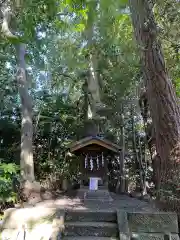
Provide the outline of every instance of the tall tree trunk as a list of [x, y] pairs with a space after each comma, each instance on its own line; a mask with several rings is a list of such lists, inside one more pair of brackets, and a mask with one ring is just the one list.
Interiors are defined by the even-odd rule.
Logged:
[[142, 142], [140, 141], [140, 137], [138, 136], [139, 153], [139, 168], [140, 174], [139, 172], [140, 176], [140, 185], [142, 196], [146, 195], [147, 193], [147, 183], [146, 185], [147, 181], [146, 182], [147, 175], [147, 165], [145, 153], [146, 151], [146, 146], [144, 142], [144, 147], [142, 146]]
[[132, 125], [132, 135], [133, 133], [132, 139], [133, 153], [136, 165], [137, 170], [138, 170], [140, 181], [138, 181], [138, 185], [139, 185], [141, 194], [143, 195], [144, 189], [145, 191], [144, 187], [145, 187], [143, 175], [142, 162], [140, 158], [143, 156], [139, 156], [139, 150], [138, 152], [139, 143], [137, 146], [137, 138], [139, 138], [139, 136], [137, 136], [135, 127], [134, 114], [133, 106], [131, 106], [131, 117], [132, 123], [131, 121]]
[[20, 96], [21, 100], [22, 115], [21, 130], [21, 157], [20, 161], [21, 171], [21, 175], [23, 180], [27, 180], [31, 182], [35, 181], [34, 180], [34, 170], [33, 153], [32, 140], [33, 134], [32, 113], [32, 101], [30, 96], [28, 92], [28, 85], [26, 75], [25, 56], [26, 48], [25, 50], [25, 45], [21, 43], [19, 43], [19, 44], [15, 46], [17, 54], [17, 61], [18, 65], [17, 74], [17, 82]]
[[97, 72], [96, 73], [97, 63], [96, 55], [93, 37], [94, 35], [94, 18], [96, 9], [96, 5], [97, 5], [96, 1], [93, 1], [88, 4], [89, 9], [88, 12], [87, 26], [86, 27], [85, 33], [87, 41], [88, 52], [89, 64], [89, 68], [87, 81], [89, 94], [89, 109], [90, 115], [89, 113], [89, 118], [96, 119], [96, 118], [98, 115], [97, 113], [98, 109], [101, 105], [100, 94], [100, 90]]
[[121, 144], [122, 148], [121, 153], [121, 176], [120, 191], [121, 193], [125, 193], [125, 132], [124, 123], [125, 125], [124, 120], [124, 110], [122, 106], [121, 110], [122, 114], [121, 112]]
[[161, 160], [156, 150], [156, 141], [154, 132], [154, 128], [152, 122], [152, 120], [149, 109], [149, 105], [147, 97], [147, 91], [144, 89], [142, 89], [139, 100], [139, 105], [141, 110], [141, 114], [143, 119], [144, 129], [145, 130], [147, 146], [149, 150], [151, 158], [151, 162], [153, 170], [153, 181], [155, 185], [156, 190], [158, 191], [160, 188], [161, 177], [160, 173], [161, 165]]
[[129, 0], [133, 24], [137, 41], [141, 56], [141, 60], [143, 67], [145, 84], [147, 91], [149, 105], [155, 132], [157, 151], [159, 154], [162, 161], [162, 180], [164, 184], [169, 180], [176, 182], [178, 185], [180, 170], [180, 114], [174, 90], [166, 68], [160, 44], [157, 38], [157, 30], [150, 1], [146, 0]]
[[[34, 168], [33, 157], [32, 138], [33, 134], [32, 115], [32, 102], [28, 92], [28, 85], [26, 77], [25, 54], [26, 50], [25, 49], [25, 44], [20, 43], [15, 46], [17, 57], [17, 63], [18, 67], [17, 72], [17, 82], [20, 96], [21, 100], [22, 113], [21, 134], [21, 154], [20, 159], [21, 175], [23, 180], [34, 181]], [[1, 27], [1, 31], [4, 36], [10, 41], [16, 39], [18, 43], [21, 40], [11, 32], [9, 26], [12, 21], [12, 12], [13, 12], [11, 8], [15, 9], [20, 7], [17, 2], [10, 3], [12, 1], [4, 1], [0, 5], [0, 15], [2, 19]]]

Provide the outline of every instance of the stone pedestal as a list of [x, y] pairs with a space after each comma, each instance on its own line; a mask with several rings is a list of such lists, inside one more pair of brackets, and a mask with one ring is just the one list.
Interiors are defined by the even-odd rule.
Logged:
[[102, 186], [101, 188], [100, 186], [98, 190], [89, 190], [89, 188], [87, 187], [82, 187], [78, 190], [77, 197], [79, 197], [79, 198], [84, 200], [85, 201], [111, 201], [109, 202], [113, 201], [113, 200], [109, 192], [105, 186]]
[[84, 200], [93, 200], [98, 201], [96, 200], [103, 201], [113, 201], [113, 200], [108, 190], [103, 190], [97, 189], [99, 190], [93, 191], [89, 190], [85, 192], [84, 196]]

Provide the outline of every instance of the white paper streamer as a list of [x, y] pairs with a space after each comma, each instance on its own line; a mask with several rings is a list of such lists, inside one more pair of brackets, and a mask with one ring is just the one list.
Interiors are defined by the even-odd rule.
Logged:
[[102, 165], [104, 168], [104, 157], [102, 152]]
[[91, 172], [93, 169], [93, 160], [91, 156], [90, 161]]
[[89, 167], [88, 166], [88, 158], [86, 154], [85, 161], [85, 168]]
[[97, 155], [97, 169], [99, 169], [99, 159]]
[[[103, 153], [101, 155], [93, 156], [88, 156], [88, 154], [86, 154], [84, 164], [85, 168], [91, 167], [90, 168], [90, 169], [92, 172], [96, 165], [98, 170], [99, 170], [101, 166], [101, 164], [103, 168], [105, 164], [104, 160], [105, 161]], [[96, 163], [94, 166], [94, 161], [96, 161]]]

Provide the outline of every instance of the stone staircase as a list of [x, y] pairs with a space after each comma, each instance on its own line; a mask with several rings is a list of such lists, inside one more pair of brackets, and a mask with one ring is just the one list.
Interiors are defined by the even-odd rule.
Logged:
[[[87, 206], [83, 210], [79, 209], [53, 208], [50, 207], [46, 208], [37, 208], [15, 209], [10, 210], [6, 214], [5, 220], [0, 227], [0, 239], [18, 240], [22, 239], [27, 240], [41, 240], [43, 239], [60, 240], [117, 240], [180, 240], [178, 235], [179, 233], [177, 215], [176, 213], [164, 212], [125, 211], [121, 209], [111, 209], [107, 207], [105, 209], [93, 208]], [[26, 238], [23, 238], [25, 234]]]
[[178, 227], [177, 216], [175, 213], [153, 212], [155, 213], [141, 212], [128, 212], [117, 210], [92, 210], [88, 209], [86, 210], [71, 210], [65, 212], [64, 219], [64, 233], [62, 239], [69, 240], [118, 240], [116, 239], [125, 240], [179, 240], [178, 231]]
[[103, 210], [93, 211], [88, 210], [86, 211], [67, 211], [65, 215], [65, 225], [64, 238], [62, 239], [69, 240], [111, 240], [109, 239], [114, 240], [119, 239], [119, 234], [117, 220], [117, 215], [116, 211], [101, 211]]

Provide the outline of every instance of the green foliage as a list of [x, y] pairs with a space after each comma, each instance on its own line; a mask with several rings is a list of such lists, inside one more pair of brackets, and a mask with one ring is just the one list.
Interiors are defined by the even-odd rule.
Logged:
[[179, 12], [180, 10], [180, 6], [179, 1], [174, 0], [170, 0], [170, 1], [165, 0], [163, 3], [161, 1], [157, 1], [155, 5], [155, 12], [158, 25], [159, 31], [160, 40], [162, 44], [169, 73], [176, 88], [176, 92], [179, 98], [180, 94], [180, 77], [179, 79], [180, 71], [180, 66], [179, 62], [180, 58], [180, 47], [179, 43], [180, 39], [180, 35], [178, 30], [177, 27], [180, 23], [180, 16]]
[[[124, 116], [123, 126], [125, 130], [124, 136], [125, 140], [126, 166], [129, 177], [138, 176], [138, 169], [133, 152], [130, 107], [131, 103], [137, 107], [138, 92], [136, 90], [142, 77], [136, 44], [134, 40], [132, 26], [126, 0], [116, 1], [112, 0], [106, 1], [100, 0], [97, 5], [95, 1], [69, 0], [58, 1], [54, 0], [43, 0], [39, 1], [29, 0], [24, 0], [20, 6], [12, 7], [16, 32], [27, 45], [26, 61], [27, 65], [27, 77], [29, 85], [29, 92], [33, 99], [34, 111], [34, 139], [33, 146], [36, 177], [40, 180], [52, 174], [56, 175], [60, 178], [65, 177], [69, 179], [76, 177], [79, 173], [78, 159], [71, 157], [66, 158], [65, 154], [68, 144], [76, 139], [79, 129], [83, 126], [85, 117], [84, 111], [86, 98], [86, 94], [84, 90], [85, 81], [89, 66], [89, 54], [93, 52], [96, 59], [96, 70], [101, 91], [101, 100], [106, 106], [100, 113], [102, 119], [100, 129], [105, 136], [120, 144], [122, 140], [122, 112]], [[16, 72], [16, 58], [14, 49], [9, 42], [1, 38], [0, 43], [0, 107], [1, 111], [0, 128], [0, 155], [5, 161], [2, 172], [0, 190], [6, 198], [10, 192], [12, 175], [16, 175], [17, 171], [13, 173], [14, 163], [19, 164], [20, 154], [20, 143], [21, 139], [20, 132], [21, 125], [20, 104], [15, 76]], [[178, 27], [180, 23], [178, 1], [172, 0], [168, 4], [168, 0], [164, 2], [158, 0], [154, 9], [159, 29], [159, 36], [165, 55], [166, 63], [176, 87], [176, 91], [179, 97], [180, 91], [179, 37]], [[139, 111], [135, 110], [133, 114], [136, 119], [135, 133], [137, 140], [137, 150], [144, 145], [145, 139], [141, 136], [144, 130]], [[92, 45], [88, 47], [87, 40], [87, 29], [93, 25]]]
[[13, 185], [13, 177], [14, 177], [18, 178], [19, 168], [20, 167], [13, 163], [5, 164], [7, 163], [0, 163], [0, 202], [13, 202], [17, 201], [17, 193], [14, 192]]

